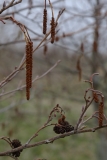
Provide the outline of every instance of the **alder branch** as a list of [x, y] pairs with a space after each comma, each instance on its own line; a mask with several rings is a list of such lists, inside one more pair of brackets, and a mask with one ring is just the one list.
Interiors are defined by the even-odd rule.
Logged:
[[[18, 74], [20, 70], [25, 69], [23, 67], [26, 61], [24, 57], [23, 58], [23, 59], [17, 69], [16, 69], [8, 76], [0, 83], [0, 88], [1, 88], [5, 85], [11, 80]], [[14, 18], [10, 16], [11, 17], [5, 17], [3, 18], [2, 16], [2, 20], [9, 20], [13, 22], [19, 26], [24, 34], [25, 34], [24, 28], [25, 29], [27, 28], [22, 24], [14, 19]], [[33, 51], [32, 54], [40, 47], [50, 34], [51, 32], [51, 28], [50, 30], [43, 39], [37, 46]], [[59, 13], [56, 19], [56, 22], [55, 22], [57, 25], [58, 20], [65, 9], [63, 9], [60, 11], [60, 15]]]
[[18, 4], [22, 2], [22, 0], [20, 0], [16, 2], [14, 1], [16, 0], [12, 0], [7, 6], [4, 1], [4, 4], [1, 10], [0, 9], [0, 14], [4, 11], [11, 7], [13, 7], [13, 6]]
[[[52, 67], [40, 76], [36, 76], [33, 80], [32, 83], [33, 83], [38, 80], [44, 77], [45, 76], [55, 68], [61, 61], [62, 60], [58, 60]], [[26, 86], [27, 85], [25, 85], [21, 86], [21, 87], [11, 91], [4, 93], [0, 94], [0, 97], [4, 96], [8, 94], [14, 93], [14, 92], [23, 90]]]
[[84, 106], [82, 112], [79, 119], [75, 128], [75, 132], [77, 132], [77, 130], [82, 120], [85, 113], [88, 108], [92, 103], [94, 99], [92, 97], [92, 99], [87, 105], [87, 102], [85, 108]]
[[63, 138], [73, 135], [78, 134], [91, 132], [89, 133], [94, 132], [97, 130], [101, 129], [102, 128], [106, 128], [107, 126], [107, 124], [102, 125], [104, 126], [99, 127], [99, 126], [92, 128], [81, 130], [77, 130], [77, 132], [73, 131], [59, 135], [48, 139], [42, 140], [44, 141], [37, 142], [33, 144], [29, 144], [27, 145], [25, 144], [20, 147], [18, 147], [14, 149], [3, 152], [0, 153], [0, 156], [7, 156], [5, 155], [10, 156], [8, 155], [14, 152], [19, 151], [20, 151], [20, 150], [34, 147], [39, 146], [45, 144], [53, 143], [53, 142], [62, 138]]

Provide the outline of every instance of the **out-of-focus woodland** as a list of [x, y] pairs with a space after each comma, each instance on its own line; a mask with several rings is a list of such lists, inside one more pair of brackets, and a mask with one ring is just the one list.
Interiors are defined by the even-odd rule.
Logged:
[[[25, 85], [26, 80], [25, 76], [26, 69], [24, 69], [17, 74], [14, 78], [1, 88], [0, 93], [0, 137], [4, 136], [13, 139], [20, 139], [22, 144], [26, 142], [32, 134], [36, 132], [46, 121], [52, 108], [59, 104], [63, 109], [67, 118], [74, 127], [84, 104], [84, 94], [87, 88], [89, 88], [89, 84], [84, 81], [90, 78], [93, 73], [99, 73], [99, 75], [95, 75], [93, 80], [95, 89], [99, 90], [103, 93], [105, 101], [104, 110], [106, 116], [107, 100], [107, 44], [107, 36], [106, 32], [107, 28], [107, 4], [106, 0], [77, 0], [73, 1], [67, 0], [51, 0], [55, 19], [57, 17], [58, 13], [61, 9], [65, 8], [64, 13], [60, 16], [56, 30], [55, 42], [52, 44], [49, 37], [33, 54], [33, 79], [38, 76], [42, 75], [61, 59], [61, 62], [47, 74], [33, 83], [30, 92], [30, 100], [26, 101], [26, 88], [21, 88], [21, 86]], [[25, 149], [20, 155], [19, 159], [27, 159], [25, 160], [33, 159], [35, 160], [40, 159], [55, 160], [53, 159], [62, 160], [83, 160], [87, 159], [100, 160], [107, 160], [107, 129], [105, 128], [92, 133], [84, 133], [63, 138], [60, 139], [52, 143], [35, 147], [30, 149]], [[1, 21], [0, 22], [0, 66], [0, 82], [2, 82], [20, 63], [25, 52], [25, 40], [22, 32], [18, 26], [9, 20], [4, 20], [5, 24]], [[18, 21], [27, 27], [30, 37], [34, 44], [34, 50], [38, 45], [43, 40], [44, 36], [42, 32], [43, 26], [43, 12], [45, 0], [38, 1], [32, 0], [22, 0], [22, 2], [9, 8], [2, 13], [1, 12], [1, 17], [12, 16]], [[48, 138], [54, 137], [56, 135], [53, 131], [53, 127], [51, 126], [41, 131], [37, 137], [31, 141], [38, 142]], [[48, 0], [46, 2], [48, 18], [47, 19], [47, 30], [50, 30], [51, 8]], [[4, 141], [0, 139], [0, 152], [6, 151], [10, 149], [10, 146]], [[99, 108], [94, 102], [88, 110], [86, 114], [86, 118]], [[90, 127], [97, 123], [94, 118], [85, 124], [85, 127]], [[5, 7], [9, 2], [2, 0], [0, 3], [0, 8]], [[0, 159], [9, 160], [12, 158], [7, 156]], [[54, 118], [54, 122], [56, 123], [56, 118]]]

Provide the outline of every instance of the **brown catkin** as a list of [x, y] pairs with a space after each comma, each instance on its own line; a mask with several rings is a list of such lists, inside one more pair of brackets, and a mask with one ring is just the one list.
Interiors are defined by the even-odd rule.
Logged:
[[82, 74], [81, 61], [82, 53], [78, 58], [77, 62], [76, 67], [78, 71], [79, 77], [79, 81], [81, 81]]
[[102, 102], [100, 102], [99, 107], [99, 127], [101, 127], [103, 123], [103, 113], [104, 103]]
[[32, 75], [33, 61], [33, 56], [32, 58], [33, 54], [33, 42], [31, 42], [33, 41], [29, 42], [30, 52], [30, 65], [29, 74], [30, 88], [32, 87]]
[[99, 100], [98, 96], [94, 91], [93, 96], [94, 100], [97, 104], [99, 101]]
[[84, 51], [84, 45], [85, 44], [81, 43], [81, 47], [80, 48], [83, 53]]
[[30, 55], [29, 52], [30, 54], [29, 45], [30, 44], [26, 44], [26, 97], [28, 101], [30, 97], [30, 92], [29, 88], [30, 88], [29, 75], [29, 69], [30, 68], [29, 65], [30, 67], [29, 63], [30, 65], [29, 61], [30, 57], [29, 59]]
[[30, 98], [30, 89], [32, 85], [32, 58], [33, 46], [33, 42], [28, 42], [26, 46], [26, 97], [28, 101]]
[[97, 43], [95, 40], [93, 43], [93, 51], [96, 52], [97, 52], [97, 46], [98, 48]]
[[52, 17], [51, 22], [51, 43], [54, 43], [55, 37], [55, 21], [54, 17]]
[[44, 45], [43, 52], [45, 56], [48, 49], [47, 45]]
[[47, 28], [47, 9], [44, 9], [43, 14], [43, 34], [46, 34]]

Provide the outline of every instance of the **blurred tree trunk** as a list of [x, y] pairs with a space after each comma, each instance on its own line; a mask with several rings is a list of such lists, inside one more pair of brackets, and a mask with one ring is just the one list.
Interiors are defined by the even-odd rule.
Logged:
[[[99, 32], [101, 21], [99, 18], [100, 10], [101, 9], [100, 6], [100, 0], [96, 0], [95, 14], [95, 21], [96, 25], [94, 33], [93, 51], [92, 56], [92, 64], [93, 62], [92, 69], [92, 73], [94, 73], [98, 72], [99, 58], [100, 57], [101, 57], [100, 55], [98, 45], [99, 47]], [[107, 131], [105, 130], [101, 130], [103, 131], [99, 131], [99, 138], [100, 138], [98, 143], [97, 146], [97, 159], [100, 160], [107, 160]], [[100, 84], [97, 76], [95, 76], [94, 79], [94, 87], [97, 91], [99, 88], [99, 86]], [[95, 111], [98, 110], [98, 104], [95, 103], [94, 105], [94, 109]]]

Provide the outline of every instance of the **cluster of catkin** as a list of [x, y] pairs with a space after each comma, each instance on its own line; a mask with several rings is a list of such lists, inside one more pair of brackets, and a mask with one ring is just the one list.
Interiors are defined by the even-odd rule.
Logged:
[[[32, 63], [33, 59], [32, 61], [33, 46], [33, 42], [30, 40], [29, 35], [28, 35], [26, 39], [26, 97], [28, 101], [30, 98], [30, 89], [32, 86], [32, 66], [33, 68]], [[46, 0], [45, 1], [45, 7], [43, 13], [43, 34], [46, 34], [47, 30], [47, 13], [46, 4]], [[53, 16], [53, 15], [52, 13], [51, 26], [51, 43], [54, 43], [55, 37], [55, 20]], [[45, 54], [47, 49], [47, 48], [45, 45], [44, 52]]]
[[33, 42], [32, 41], [28, 41], [26, 45], [26, 97], [28, 101], [30, 98], [30, 89], [32, 86], [32, 70], [33, 64], [32, 66], [33, 62], [32, 56], [33, 50]]
[[[53, 15], [52, 13], [51, 24], [50, 22], [51, 28], [51, 43], [54, 43], [55, 37], [55, 20]], [[47, 28], [47, 13], [46, 4], [46, 0], [45, 3], [45, 7], [43, 13], [43, 34], [46, 34]]]

